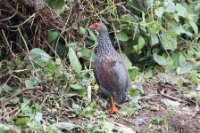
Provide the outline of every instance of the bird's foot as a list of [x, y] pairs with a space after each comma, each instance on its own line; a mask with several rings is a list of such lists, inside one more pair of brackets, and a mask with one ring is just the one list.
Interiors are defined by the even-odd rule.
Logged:
[[109, 114], [114, 114], [118, 112], [119, 111], [117, 107], [116, 109], [115, 105], [114, 108], [113, 106], [111, 110], [109, 110]]

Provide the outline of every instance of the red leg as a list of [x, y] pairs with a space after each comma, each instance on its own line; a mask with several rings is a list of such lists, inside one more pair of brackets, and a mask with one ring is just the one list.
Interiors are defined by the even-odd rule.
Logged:
[[113, 113], [117, 113], [118, 111], [117, 107], [115, 106], [115, 102], [116, 102], [114, 98], [112, 96], [110, 97], [111, 99], [111, 109], [110, 113], [113, 114]]

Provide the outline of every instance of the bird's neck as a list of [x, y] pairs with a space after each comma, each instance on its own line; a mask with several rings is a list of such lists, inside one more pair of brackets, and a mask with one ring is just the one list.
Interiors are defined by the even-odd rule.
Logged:
[[100, 32], [99, 35], [99, 43], [97, 47], [97, 53], [108, 52], [114, 50], [115, 50], [113, 46], [109, 37], [109, 36], [108, 32]]

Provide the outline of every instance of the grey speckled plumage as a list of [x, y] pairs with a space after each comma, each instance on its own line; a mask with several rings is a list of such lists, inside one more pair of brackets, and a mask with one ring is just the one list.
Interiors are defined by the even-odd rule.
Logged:
[[108, 96], [111, 96], [115, 98], [117, 103], [119, 104], [123, 103], [126, 99], [127, 94], [127, 90], [129, 86], [129, 79], [128, 72], [120, 56], [117, 52], [112, 45], [111, 40], [110, 40], [106, 26], [102, 23], [100, 23], [101, 28], [97, 30], [99, 34], [99, 43], [98, 43], [96, 55], [97, 57], [93, 65], [94, 74], [98, 84], [99, 85], [102, 92]]

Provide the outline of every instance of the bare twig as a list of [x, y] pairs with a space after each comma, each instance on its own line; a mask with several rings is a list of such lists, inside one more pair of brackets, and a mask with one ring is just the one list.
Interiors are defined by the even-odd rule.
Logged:
[[13, 58], [14, 60], [15, 58], [15, 54], [14, 54], [10, 45], [5, 34], [4, 30], [1, 30], [2, 32], [5, 43], [9, 49], [10, 52]]

